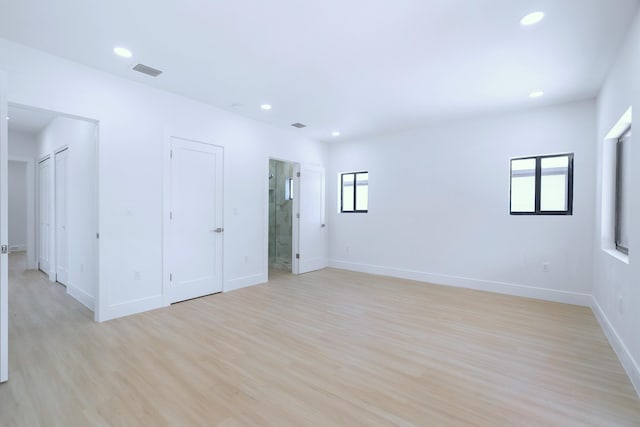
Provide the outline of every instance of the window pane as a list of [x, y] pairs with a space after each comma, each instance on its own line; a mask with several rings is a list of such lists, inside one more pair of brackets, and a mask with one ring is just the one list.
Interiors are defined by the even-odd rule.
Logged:
[[529, 159], [516, 159], [511, 161], [511, 167], [512, 171], [525, 171], [533, 176], [535, 173], [536, 160], [534, 157]]
[[534, 212], [535, 208], [535, 176], [529, 177], [513, 177], [511, 183], [511, 212]]
[[541, 158], [541, 180], [540, 207], [541, 211], [566, 211], [568, 199], [568, 176], [569, 156], [558, 156], [560, 157]]
[[543, 175], [541, 179], [541, 211], [567, 211], [567, 196], [566, 192], [567, 184], [567, 175], [553, 175], [545, 176]]
[[342, 181], [343, 182], [342, 189], [342, 211], [354, 211], [354, 174], [342, 174]]
[[360, 173], [356, 175], [356, 210], [364, 211], [368, 210], [368, 173]]
[[541, 158], [541, 166], [544, 170], [544, 168], [568, 168], [569, 164], [569, 156], [563, 155], [564, 156], [553, 157]]
[[629, 160], [630, 148], [630, 133], [628, 133], [618, 142], [617, 149], [617, 173], [616, 204], [617, 209], [616, 216], [616, 246], [627, 252], [629, 246], [628, 235], [630, 215], [630, 205], [629, 201], [630, 189], [630, 164]]
[[536, 161], [533, 157], [532, 159], [517, 159], [511, 161], [512, 172], [511, 179], [511, 212], [535, 212], [535, 167]]

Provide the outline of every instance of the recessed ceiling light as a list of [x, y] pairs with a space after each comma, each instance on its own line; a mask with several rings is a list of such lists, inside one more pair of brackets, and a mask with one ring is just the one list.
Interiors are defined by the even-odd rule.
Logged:
[[521, 25], [526, 26], [530, 26], [538, 23], [543, 19], [545, 15], [544, 12], [538, 11], [527, 14], [520, 21]]
[[544, 94], [544, 92], [542, 91], [533, 91], [535, 92], [531, 92], [529, 95], [530, 98], [539, 98], [543, 96]]
[[337, 137], [341, 135], [342, 134], [338, 131], [334, 131], [330, 134], [334, 137]]
[[130, 58], [133, 56], [131, 51], [129, 49], [122, 47], [115, 47], [113, 50], [116, 55], [126, 58]]
[[261, 109], [266, 110], [267, 110], [267, 111], [272, 109], [272, 106], [269, 104], [262, 104], [261, 107]]

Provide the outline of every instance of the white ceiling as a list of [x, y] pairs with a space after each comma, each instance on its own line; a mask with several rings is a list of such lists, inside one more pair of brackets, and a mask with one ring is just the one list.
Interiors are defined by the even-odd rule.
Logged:
[[57, 116], [55, 113], [22, 108], [9, 105], [8, 114], [9, 119], [8, 124], [9, 131], [13, 131], [31, 134], [37, 134]]
[[[338, 140], [419, 126], [431, 121], [488, 111], [509, 110], [595, 97], [639, 2], [635, 0], [333, 0], [311, 1], [289, 0], [55, 0], [0, 0], [0, 36], [112, 73], [187, 96], [236, 113], [285, 128], [297, 121], [308, 124], [308, 129], [294, 130], [319, 140]], [[519, 18], [535, 9], [546, 12], [546, 19], [533, 28], [520, 27]], [[165, 71], [156, 79], [129, 70], [139, 62]], [[111, 49], [116, 45], [127, 46], [135, 55], [130, 60], [114, 56]], [[533, 101], [527, 95], [538, 88], [545, 91], [545, 97]], [[274, 105], [268, 113], [258, 107], [264, 102]], [[339, 139], [329, 136], [334, 129], [343, 132]]]

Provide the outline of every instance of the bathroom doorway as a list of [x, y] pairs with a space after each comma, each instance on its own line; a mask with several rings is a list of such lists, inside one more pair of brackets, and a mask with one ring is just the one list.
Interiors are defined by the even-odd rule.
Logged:
[[292, 269], [294, 257], [294, 200], [296, 187], [295, 182], [296, 164], [284, 161], [269, 159], [269, 239], [268, 252], [269, 276], [280, 273], [292, 273]]

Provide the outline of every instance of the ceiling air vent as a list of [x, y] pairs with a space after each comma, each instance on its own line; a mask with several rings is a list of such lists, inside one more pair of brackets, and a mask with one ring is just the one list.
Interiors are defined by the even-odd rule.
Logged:
[[162, 71], [145, 65], [143, 64], [138, 64], [133, 67], [133, 70], [146, 74], [153, 77], [157, 77], [158, 75], [162, 74]]
[[293, 123], [291, 126], [298, 128], [304, 128], [308, 126], [304, 124], [297, 122], [299, 123]]

